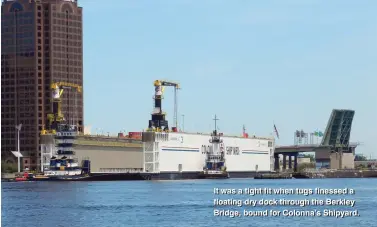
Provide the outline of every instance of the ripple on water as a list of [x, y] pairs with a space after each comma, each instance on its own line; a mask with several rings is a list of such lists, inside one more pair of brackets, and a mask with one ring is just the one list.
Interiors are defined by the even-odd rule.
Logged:
[[[2, 183], [2, 226], [42, 226], [89, 226], [93, 227], [122, 226], [158, 226], [165, 227], [169, 226], [180, 227], [194, 226], [198, 227], [205, 226], [294, 226], [334, 226], [334, 224], [341, 226], [350, 226], [357, 225], [358, 227], [373, 226], [377, 217], [375, 210], [377, 187], [377, 179], [348, 179], [274, 180], [231, 179], [227, 180], [158, 181], [108, 182], [39, 182], [17, 183]], [[361, 218], [346, 218], [342, 219], [310, 217], [289, 217], [281, 218], [277, 217], [237, 218], [213, 217], [213, 199], [219, 197], [213, 194], [213, 187], [224, 188], [313, 188], [317, 187], [324, 188], [352, 188], [356, 189], [356, 194], [348, 197], [356, 199], [356, 207], [360, 212]], [[259, 195], [251, 198], [259, 199], [264, 197]], [[285, 198], [298, 198], [298, 196], [285, 196]], [[284, 209], [294, 209], [291, 207], [284, 207]], [[305, 198], [314, 198], [313, 195]], [[237, 196], [238, 199], [244, 196]], [[325, 198], [325, 195], [318, 198]]]

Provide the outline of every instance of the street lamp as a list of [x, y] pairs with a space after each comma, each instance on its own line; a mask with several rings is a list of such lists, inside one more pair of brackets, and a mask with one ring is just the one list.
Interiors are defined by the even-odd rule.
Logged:
[[[20, 152], [20, 133], [22, 126], [22, 124], [18, 124], [20, 125], [16, 125], [15, 127], [17, 130], [17, 150], [19, 154]], [[18, 172], [20, 172], [20, 156], [17, 156], [18, 160]]]

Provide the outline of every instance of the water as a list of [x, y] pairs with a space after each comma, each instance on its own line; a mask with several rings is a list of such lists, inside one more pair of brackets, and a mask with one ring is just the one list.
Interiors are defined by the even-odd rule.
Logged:
[[[1, 196], [2, 208], [2, 226], [22, 227], [27, 226], [49, 227], [54, 226], [80, 227], [135, 226], [171, 227], [234, 226], [306, 226], [355, 226], [359, 227], [368, 226], [374, 226], [377, 219], [377, 179], [352, 179], [264, 180], [242, 179], [230, 179], [228, 180], [159, 181], [107, 182], [38, 182], [2, 183], [2, 192]], [[311, 198], [345, 198], [357, 200], [355, 207], [331, 207], [331, 209], [353, 210], [358, 209], [360, 217], [348, 217], [344, 218], [326, 217], [239, 217], [234, 218], [226, 217], [214, 217], [213, 212], [214, 208], [213, 203], [214, 198], [240, 198], [244, 199], [279, 198]], [[316, 188], [351, 188], [356, 190], [356, 195], [340, 196], [325, 196], [313, 195], [308, 197], [295, 195], [275, 196], [248, 196], [244, 195], [230, 196], [213, 195], [213, 187], [222, 188]], [[288, 209], [314, 209], [323, 210], [325, 207], [263, 207], [259, 208], [243, 207], [220, 207], [219, 209], [243, 210]]]

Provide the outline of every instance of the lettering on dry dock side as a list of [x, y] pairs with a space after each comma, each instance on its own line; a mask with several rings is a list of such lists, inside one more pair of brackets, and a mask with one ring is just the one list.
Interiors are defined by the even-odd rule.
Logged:
[[229, 155], [239, 155], [240, 153], [240, 148], [238, 147], [227, 146], [226, 149], [226, 154]]
[[[220, 216], [236, 218], [237, 217], [263, 217], [267, 216], [276, 217], [332, 217], [336, 218], [359, 217], [360, 213], [357, 209], [351, 210], [348, 208], [355, 208], [356, 202], [352, 197], [355, 193], [354, 189], [345, 188], [339, 189], [328, 189], [316, 188], [314, 189], [306, 188], [221, 188], [214, 188], [213, 194], [219, 197], [213, 199], [214, 212], [214, 216]], [[223, 199], [221, 196], [227, 196]], [[289, 196], [295, 196], [290, 199]], [[307, 197], [312, 195], [313, 198]]]

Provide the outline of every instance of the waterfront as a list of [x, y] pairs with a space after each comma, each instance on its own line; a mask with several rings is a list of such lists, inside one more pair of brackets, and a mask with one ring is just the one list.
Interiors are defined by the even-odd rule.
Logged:
[[[15, 226], [19, 227], [28, 226], [89, 226], [93, 227], [120, 226], [171, 226], [177, 227], [198, 226], [322, 226], [374, 226], [377, 215], [375, 211], [377, 188], [377, 179], [313, 179], [265, 180], [243, 179], [229, 179], [223, 180], [161, 181], [86, 182], [40, 182], [2, 183], [2, 226]], [[280, 196], [280, 198], [294, 199], [298, 197], [305, 199], [320, 198], [352, 199], [356, 200], [355, 207], [343, 207], [331, 206], [331, 209], [350, 210], [358, 209], [360, 217], [337, 218], [333, 217], [241, 217], [237, 218], [221, 217], [214, 217], [214, 211], [213, 201], [217, 198], [223, 199], [230, 198], [256, 199], [267, 198], [262, 195], [249, 196], [213, 195], [214, 187], [219, 188], [313, 188], [351, 188], [356, 190], [356, 195], [338, 195], [326, 196], [320, 195], [303, 196], [292, 195]], [[287, 206], [283, 208], [269, 207], [265, 209], [288, 209], [292, 210], [313, 209], [313, 207], [292, 207]], [[241, 207], [217, 207], [217, 209], [246, 209]], [[259, 209], [247, 206], [247, 210]]]

